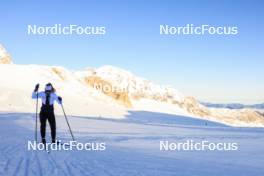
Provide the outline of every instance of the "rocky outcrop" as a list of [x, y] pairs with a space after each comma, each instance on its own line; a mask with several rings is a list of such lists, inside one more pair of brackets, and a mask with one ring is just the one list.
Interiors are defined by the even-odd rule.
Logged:
[[87, 84], [88, 85], [96, 89], [106, 95], [112, 98], [118, 102], [126, 106], [127, 107], [132, 107], [132, 105], [128, 95], [128, 92], [123, 91], [116, 88], [109, 82], [97, 76], [87, 76], [89, 77], [85, 77], [85, 81]]
[[67, 80], [66, 79], [66, 77], [63, 73], [63, 70], [60, 68], [56, 67], [52, 67], [51, 69], [53, 73], [54, 73], [63, 81]]
[[185, 109], [186, 109], [186, 111], [194, 115], [196, 115], [201, 117], [210, 116], [211, 114], [211, 112], [205, 107], [200, 104], [195, 98], [191, 97], [186, 97], [183, 102], [180, 102], [180, 106]]
[[0, 47], [0, 64], [12, 64], [12, 60], [10, 55], [1, 44]]
[[254, 110], [249, 109], [235, 110], [214, 108], [210, 108], [211, 113], [213, 118], [223, 122], [227, 124], [230, 124], [236, 126], [256, 126], [256, 124], [258, 124], [257, 126], [264, 126], [264, 115]]
[[254, 110], [240, 110], [218, 109], [210, 108], [206, 107], [200, 103], [193, 97], [187, 97], [183, 95], [175, 89], [170, 87], [157, 85], [149, 81], [139, 77], [134, 76], [133, 74], [124, 70], [110, 66], [105, 66], [98, 69], [91, 69], [87, 70], [81, 74], [82, 81], [84, 81], [88, 86], [92, 87], [106, 95], [112, 98], [121, 104], [127, 107], [132, 108], [133, 106], [132, 102], [141, 100], [142, 99], [147, 99], [162, 103], [166, 103], [170, 104], [175, 105], [175, 108], [180, 108], [193, 115], [199, 117], [210, 120], [221, 122], [229, 125], [238, 126], [253, 126], [257, 124], [264, 127], [264, 118], [263, 114], [255, 112]]

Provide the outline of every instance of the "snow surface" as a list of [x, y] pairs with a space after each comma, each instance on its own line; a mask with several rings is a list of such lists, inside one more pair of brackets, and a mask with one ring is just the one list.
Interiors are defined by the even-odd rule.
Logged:
[[[248, 122], [239, 120], [238, 111], [222, 110], [213, 110], [218, 114], [218, 118], [197, 116], [180, 107], [164, 101], [160, 101], [160, 97], [182, 103], [186, 97], [175, 89], [168, 86], [159, 86], [145, 79], [138, 77], [127, 71], [111, 66], [105, 66], [98, 69], [91, 68], [80, 71], [73, 71], [57, 66], [0, 64], [0, 138], [1, 142], [0, 149], [0, 174], [5, 176], [14, 175], [90, 175], [94, 176], [123, 175], [128, 176], [132, 175], [169, 176], [179, 175], [184, 176], [224, 176], [231, 175], [264, 176], [264, 156], [264, 128], [239, 128], [223, 125], [222, 116], [238, 117], [231, 120], [228, 125], [259, 126], [263, 125], [262, 119], [246, 118]], [[42, 90], [47, 82], [52, 82], [56, 89], [58, 94], [62, 96], [65, 110], [68, 115], [73, 132], [78, 142], [105, 142], [107, 147], [105, 151], [53, 151], [49, 154], [44, 151], [27, 151], [27, 140], [33, 141], [34, 137], [35, 117], [35, 102], [30, 97], [36, 83], [40, 83]], [[167, 140], [171, 142], [183, 142], [187, 140], [201, 141], [206, 140], [212, 142], [237, 142], [239, 146], [239, 151], [159, 151], [159, 140]], [[95, 74], [108, 81], [113, 85], [129, 87], [129, 96], [136, 96], [140, 95], [140, 99], [131, 99], [134, 108], [128, 108], [118, 103], [112, 98], [90, 87], [85, 83], [84, 78]], [[55, 105], [58, 139], [66, 142], [71, 139], [60, 105]], [[49, 127], [46, 134], [49, 141]], [[1, 50], [5, 55], [7, 51]], [[198, 104], [198, 108], [204, 108]]]
[[[24, 65], [0, 65], [0, 111], [21, 112], [33, 112], [35, 101], [30, 100], [30, 97], [36, 83], [40, 83], [41, 87], [39, 88], [42, 90], [47, 82], [51, 82], [57, 90], [58, 94], [62, 96], [65, 106], [69, 107], [69, 114], [83, 116], [95, 116], [100, 117], [102, 116], [112, 118], [124, 118], [127, 113], [127, 108], [117, 103], [116, 101], [100, 92], [90, 87], [84, 82], [81, 79], [90, 75], [95, 71], [103, 78], [109, 81], [114, 85], [129, 85], [132, 94], [138, 91], [143, 91], [143, 93], [147, 98], [156, 94], [163, 94], [170, 92], [179, 100], [183, 98], [183, 95], [179, 93], [174, 89], [169, 89], [168, 87], [154, 86], [154, 84], [141, 78], [136, 77], [126, 71], [114, 67], [106, 66], [96, 70], [90, 69], [83, 71], [72, 72], [62, 67], [54, 66]], [[189, 114], [182, 109], [172, 105], [155, 101], [153, 100], [143, 99], [140, 101], [133, 101], [133, 110], [149, 110], [177, 114]], [[147, 90], [143, 90], [136, 88], [143, 86]]]
[[[54, 86], [57, 90], [58, 94], [63, 97], [64, 106], [69, 107], [68, 113], [74, 115], [81, 115], [102, 116], [112, 118], [124, 118], [124, 115], [127, 113], [125, 108], [113, 102], [113, 100], [108, 97], [101, 94], [93, 89], [86, 86], [81, 83], [77, 78], [73, 76], [72, 72], [65, 69], [61, 67], [56, 67], [32, 65], [17, 65], [14, 64], [10, 65], [0, 65], [0, 83], [1, 81], [0, 90], [0, 111], [21, 112], [34, 112], [35, 101], [31, 100], [31, 95], [36, 83], [40, 83], [40, 90], [43, 90], [45, 85], [49, 82], [52, 82]], [[54, 69], [59, 70], [59, 74], [54, 73]]]
[[[8, 64], [0, 64], [0, 111], [33, 113], [35, 101], [31, 101], [30, 97], [36, 83], [40, 83], [40, 90], [44, 89], [45, 84], [51, 82], [56, 89], [58, 94], [63, 97], [64, 107], [70, 107], [67, 113], [77, 116], [89, 116], [110, 118], [119, 119], [125, 118], [129, 111], [147, 111], [165, 113], [177, 115], [182, 115], [210, 120], [234, 126], [264, 127], [264, 117], [251, 111], [244, 111], [220, 109], [209, 109], [201, 105], [193, 98], [188, 104], [184, 95], [177, 90], [168, 86], [161, 86], [153, 83], [145, 79], [136, 76], [125, 70], [111, 66], [104, 66], [97, 69], [92, 68], [81, 71], [72, 71], [59, 66], [24, 65]], [[85, 82], [85, 78], [95, 75], [119, 88], [125, 87], [129, 90], [127, 100], [131, 101], [132, 107], [127, 107], [116, 100], [93, 88]], [[61, 110], [56, 112], [61, 114]], [[245, 117], [241, 118], [244, 113]], [[200, 111], [200, 113], [194, 113]]]
[[[183, 116], [167, 115], [169, 114], [141, 111], [133, 111], [128, 114], [126, 119], [119, 120], [100, 118], [90, 116], [86, 117], [72, 116], [68, 117], [76, 139], [80, 142], [106, 142], [107, 147], [105, 151], [52, 151], [48, 154], [44, 151], [27, 151], [27, 140], [34, 140], [34, 126], [35, 118], [34, 114], [26, 113], [0, 113], [0, 138], [1, 142], [0, 149], [0, 175], [43, 175], [86, 175], [107, 176], [111, 175], [116, 176], [121, 175], [130, 176], [134, 175], [161, 176], [173, 176], [177, 175], [184, 176], [232, 176], [236, 175], [243, 176], [263, 176], [264, 172], [263, 163], [264, 165], [264, 130], [257, 128], [240, 128], [228, 127], [221, 124], [206, 121]], [[159, 151], [159, 140], [168, 140], [172, 142], [178, 142], [188, 140], [192, 140], [196, 141], [207, 140], [211, 142], [237, 142], [239, 145], [239, 151]], [[67, 128], [66, 122], [62, 116], [57, 116], [58, 139], [65, 141], [70, 140], [70, 135]], [[46, 135], [49, 136], [49, 129]]]

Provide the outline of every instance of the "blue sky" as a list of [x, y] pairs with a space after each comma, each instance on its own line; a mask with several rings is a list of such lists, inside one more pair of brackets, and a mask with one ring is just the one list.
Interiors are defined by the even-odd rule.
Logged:
[[[1, 16], [0, 41], [12, 55], [15, 63], [20, 64], [33, 64], [60, 65], [72, 69], [81, 69], [87, 67], [98, 67], [104, 65], [112, 65], [126, 69], [140, 76], [161, 84], [171, 85], [187, 95], [194, 96], [201, 100], [215, 102], [235, 102], [252, 103], [264, 101], [264, 57], [264, 39], [263, 35], [264, 21], [264, 3], [260, 0], [235, 0], [231, 1], [225, 0], [211, 1], [181, 0], [143, 0], [87, 1], [83, 0], [51, 1], [18, 1], [10, 0], [1, 2]], [[239, 26], [239, 35], [233, 36], [160, 36], [159, 31], [159, 24], [166, 24], [177, 26], [182, 26], [189, 23], [197, 25], [208, 24], [216, 26]], [[59, 24], [65, 25], [74, 24], [86, 26], [106, 26], [107, 33], [103, 36], [27, 36], [27, 24], [35, 24], [41, 26]]]

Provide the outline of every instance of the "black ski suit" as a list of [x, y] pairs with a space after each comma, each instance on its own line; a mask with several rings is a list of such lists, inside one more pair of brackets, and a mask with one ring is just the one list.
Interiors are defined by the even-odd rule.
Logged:
[[56, 92], [52, 92], [44, 91], [46, 92], [41, 92], [37, 94], [36, 92], [33, 92], [32, 97], [33, 99], [37, 98], [41, 98], [42, 100], [42, 105], [39, 117], [40, 117], [40, 131], [42, 139], [45, 139], [46, 129], [46, 125], [47, 119], [50, 125], [52, 142], [55, 142], [56, 138], [56, 123], [54, 111], [54, 101], [57, 101], [60, 105], [61, 103], [58, 98], [58, 96], [54, 93]]

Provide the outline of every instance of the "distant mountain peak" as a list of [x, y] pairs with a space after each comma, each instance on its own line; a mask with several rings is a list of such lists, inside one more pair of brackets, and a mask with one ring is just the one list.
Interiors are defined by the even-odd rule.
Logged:
[[10, 55], [2, 45], [0, 43], [0, 64], [12, 64], [13, 63]]

